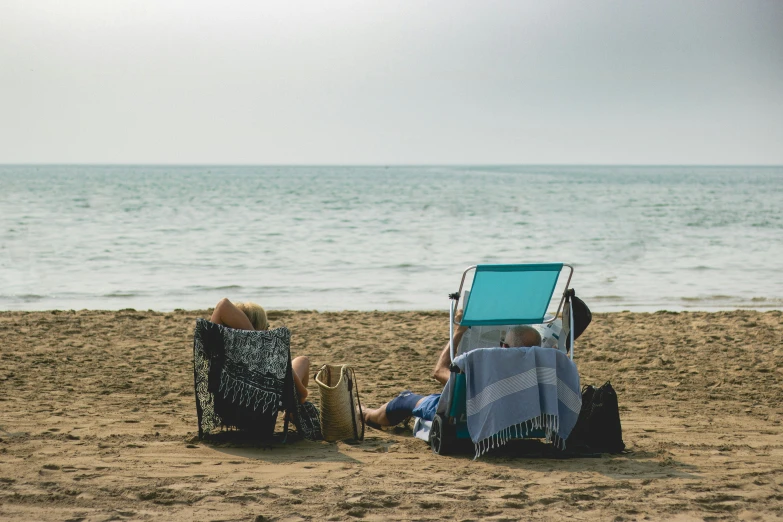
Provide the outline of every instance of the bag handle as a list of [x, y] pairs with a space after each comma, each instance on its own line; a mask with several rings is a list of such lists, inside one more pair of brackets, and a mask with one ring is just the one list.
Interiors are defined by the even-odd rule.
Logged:
[[[365, 423], [359, 395], [358, 382], [355, 377], [355, 370], [349, 366], [345, 368], [347, 376], [353, 428], [355, 440], [360, 441], [364, 440], [365, 428]], [[362, 425], [361, 430], [361, 436], [359, 433], [356, 419], [356, 415], [353, 398], [353, 392], [352, 388], [355, 388], [356, 392], [356, 399], [358, 404], [359, 416]]]

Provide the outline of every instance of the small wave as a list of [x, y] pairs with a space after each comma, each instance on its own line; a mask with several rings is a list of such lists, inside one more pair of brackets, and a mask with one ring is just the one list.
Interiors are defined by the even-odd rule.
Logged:
[[738, 297], [726, 295], [711, 295], [709, 296], [699, 296], [695, 297], [689, 296], [680, 297], [680, 300], [687, 302], [710, 301], [734, 301], [741, 302], [745, 300]]
[[365, 289], [354, 287], [331, 287], [327, 288], [313, 288], [308, 290], [309, 292], [318, 293], [324, 294], [325, 293], [350, 294], [365, 293], [366, 291]]
[[758, 296], [750, 298], [716, 294], [717, 295], [699, 296], [690, 296], [680, 297], [679, 301], [686, 304], [684, 306], [692, 307], [698, 304], [703, 304], [711, 307], [716, 306], [725, 307], [752, 308], [780, 308], [783, 304], [783, 299]]
[[237, 290], [244, 288], [240, 285], [233, 285], [211, 286], [197, 285], [193, 285], [187, 287], [186, 291], [191, 292], [206, 292], [220, 290]]
[[783, 299], [779, 298], [758, 297], [754, 297], [748, 300], [750, 306], [754, 307], [756, 306], [760, 306], [763, 308], [779, 308], [783, 306]]
[[598, 295], [590, 298], [599, 301], [621, 301], [625, 300], [625, 297], [616, 295]]
[[403, 270], [408, 271], [427, 271], [432, 270], [432, 267], [420, 264], [403, 262], [404, 263], [400, 263], [382, 266], [381, 269]]
[[102, 297], [113, 298], [130, 298], [137, 297], [142, 294], [134, 292], [114, 291], [116, 292], [111, 292], [107, 294], [103, 294]]
[[20, 295], [4, 296], [0, 296], [0, 300], [10, 299], [17, 299], [29, 302], [40, 300], [47, 298], [47, 296], [36, 294], [18, 294]]

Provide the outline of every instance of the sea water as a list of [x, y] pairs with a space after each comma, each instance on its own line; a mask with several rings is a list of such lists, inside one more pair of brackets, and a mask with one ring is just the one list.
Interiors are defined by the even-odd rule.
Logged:
[[0, 310], [93, 309], [206, 309], [222, 298], [255, 301], [271, 309], [356, 310], [446, 310], [465, 267], [486, 263], [567, 262], [576, 268], [571, 285], [594, 311], [712, 310], [746, 308], [762, 310], [783, 308], [783, 167], [462, 166], [0, 166]]

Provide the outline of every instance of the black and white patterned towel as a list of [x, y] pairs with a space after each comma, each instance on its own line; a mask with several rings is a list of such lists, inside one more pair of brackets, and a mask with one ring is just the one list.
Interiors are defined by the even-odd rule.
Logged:
[[285, 326], [267, 331], [249, 331], [232, 329], [198, 318], [194, 335], [194, 379], [200, 435], [209, 434], [221, 426], [263, 431], [273, 430], [277, 413], [286, 407], [287, 401], [294, 401], [293, 384], [290, 367], [290, 332]]

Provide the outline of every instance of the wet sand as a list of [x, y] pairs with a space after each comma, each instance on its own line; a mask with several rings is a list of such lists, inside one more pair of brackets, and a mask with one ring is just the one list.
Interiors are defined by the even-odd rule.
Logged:
[[[576, 344], [576, 359], [583, 385], [611, 381], [619, 396], [626, 453], [592, 458], [561, 458], [541, 441], [520, 441], [473, 461], [472, 455], [436, 456], [406, 428], [369, 431], [361, 444], [297, 441], [284, 445], [259, 445], [230, 439], [214, 442], [198, 441], [192, 367], [192, 335], [196, 317], [209, 317], [209, 311], [145, 312], [82, 311], [0, 312], [0, 519], [5, 520], [545, 520], [782, 520], [783, 516], [783, 318], [782, 312], [596, 313], [592, 324]], [[351, 363], [356, 369], [363, 403], [375, 407], [406, 387], [424, 393], [440, 391], [429, 372], [448, 335], [448, 317], [443, 312], [341, 312], [271, 311], [272, 326], [287, 325], [293, 333], [291, 355], [310, 355], [314, 369], [324, 363]], [[310, 383], [311, 398], [317, 403], [317, 389]]]

